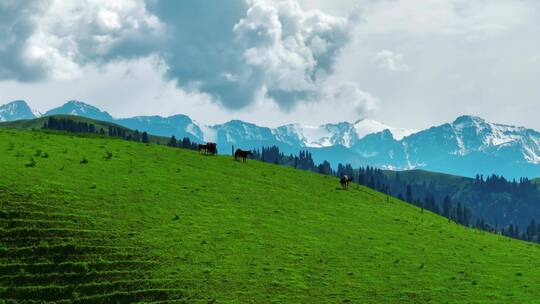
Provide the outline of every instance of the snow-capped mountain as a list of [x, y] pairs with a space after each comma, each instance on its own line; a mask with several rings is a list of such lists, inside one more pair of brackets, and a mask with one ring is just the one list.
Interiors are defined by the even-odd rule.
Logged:
[[353, 123], [343, 122], [332, 124], [326, 124], [318, 126], [312, 126], [296, 124], [285, 125], [272, 130], [278, 139], [285, 142], [294, 143], [299, 143], [303, 146], [308, 147], [328, 147], [336, 145], [341, 145], [350, 148], [367, 135], [381, 132], [385, 130], [389, 130], [393, 137], [398, 140], [415, 132], [415, 130], [407, 130], [394, 128], [374, 120], [366, 119], [362, 119]]
[[21, 100], [16, 100], [4, 105], [0, 106], [0, 122], [5, 121], [11, 121], [25, 119], [31, 119], [35, 118], [39, 116], [39, 112], [33, 110], [29, 107], [25, 101]]
[[479, 117], [471, 116], [460, 116], [452, 123], [445, 124], [425, 130], [404, 138], [401, 142], [403, 146], [407, 160], [406, 168], [425, 168], [431, 170], [441, 170], [448, 173], [457, 173], [468, 176], [472, 176], [476, 173], [497, 173], [512, 177], [526, 176], [531, 177], [540, 175], [540, 132], [526, 128], [488, 122]]
[[[255, 149], [275, 145], [284, 153], [297, 153], [301, 150], [307, 150], [311, 152], [315, 162], [319, 163], [327, 159], [334, 167], [339, 163], [349, 163], [354, 166], [367, 165], [398, 170], [419, 168], [428, 170], [467, 176], [478, 174], [500, 174], [510, 178], [515, 177], [540, 177], [540, 132], [526, 128], [488, 122], [477, 116], [462, 116], [451, 122], [420, 131], [397, 129], [373, 120], [365, 119], [351, 123], [345, 122], [324, 124], [319, 126], [310, 126], [298, 124], [290, 124], [272, 128], [264, 127], [238, 120], [233, 120], [222, 124], [206, 125], [195, 121], [185, 115], [176, 115], [168, 117], [154, 116], [140, 116], [128, 118], [116, 119], [104, 111], [79, 101], [70, 101], [62, 106], [46, 112], [45, 115], [64, 114], [78, 115], [100, 120], [111, 121], [129, 128], [162, 136], [188, 137], [195, 142], [217, 141], [220, 153], [229, 153], [231, 148]], [[24, 101], [16, 101], [0, 107], [0, 120], [12, 120], [36, 117]]]
[[98, 120], [107, 121], [112, 121], [113, 119], [110, 114], [95, 107], [80, 101], [72, 100], [67, 102], [61, 106], [50, 110], [45, 113], [44, 116], [56, 115], [60, 114], [82, 116]]

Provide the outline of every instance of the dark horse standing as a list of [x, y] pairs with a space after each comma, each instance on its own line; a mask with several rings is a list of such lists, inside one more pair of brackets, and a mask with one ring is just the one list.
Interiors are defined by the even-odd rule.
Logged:
[[205, 154], [209, 154], [213, 155], [217, 153], [217, 144], [212, 142], [209, 142], [205, 144], [199, 144], [198, 147], [199, 152], [204, 152]]
[[252, 155], [252, 152], [248, 150], [247, 151], [239, 149], [237, 149], [234, 154], [235, 160], [237, 161], [241, 160], [239, 159], [241, 158], [243, 162], [246, 162], [246, 159], [248, 155]]
[[344, 190], [348, 190], [349, 186], [349, 183], [353, 180], [350, 178], [346, 175], [345, 175], [341, 177], [340, 182], [340, 183]]

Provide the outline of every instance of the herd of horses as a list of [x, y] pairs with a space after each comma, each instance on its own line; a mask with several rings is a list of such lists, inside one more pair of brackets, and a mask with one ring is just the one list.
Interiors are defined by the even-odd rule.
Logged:
[[[213, 155], [217, 154], [217, 144], [213, 142], [208, 142], [205, 144], [198, 144], [198, 151], [207, 155]], [[245, 150], [237, 149], [234, 154], [235, 161], [239, 161], [246, 162], [247, 157], [253, 155], [250, 150]], [[344, 190], [348, 190], [349, 186], [353, 179], [345, 175], [340, 178], [340, 184]]]

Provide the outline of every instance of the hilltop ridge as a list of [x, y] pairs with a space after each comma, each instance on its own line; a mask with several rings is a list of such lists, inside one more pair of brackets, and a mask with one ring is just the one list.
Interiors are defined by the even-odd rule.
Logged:
[[249, 149], [273, 146], [279, 147], [282, 152], [296, 154], [303, 149], [311, 152], [316, 162], [328, 161], [336, 168], [339, 163], [360, 166], [369, 165], [385, 169], [400, 170], [421, 169], [471, 177], [477, 174], [496, 174], [518, 179], [522, 177], [535, 178], [540, 170], [540, 132], [527, 128], [489, 122], [479, 117], [467, 115], [460, 116], [450, 123], [446, 123], [423, 130], [398, 129], [370, 119], [362, 119], [353, 123], [349, 122], [330, 123], [317, 126], [290, 124], [273, 128], [261, 126], [239, 120], [235, 120], [215, 125], [205, 125], [181, 114], [165, 117], [155, 115], [116, 119], [105, 111], [79, 101], [71, 101], [48, 112], [44, 115], [61, 114], [83, 116], [94, 119], [112, 122], [130, 128], [161, 136], [169, 137], [173, 135], [179, 138], [187, 137], [196, 142], [212, 141], [223, 147], [222, 151], [228, 151], [232, 145], [238, 148]]

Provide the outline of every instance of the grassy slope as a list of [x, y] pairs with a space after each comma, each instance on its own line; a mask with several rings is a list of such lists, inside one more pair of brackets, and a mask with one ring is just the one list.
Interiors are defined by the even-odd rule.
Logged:
[[[5, 122], [0, 122], [0, 128], [5, 128], [25, 130], [38, 130], [42, 129], [44, 124], [48, 121], [49, 117], [53, 117], [59, 119], [69, 119], [78, 122], [85, 122], [89, 124], [93, 124], [98, 131], [102, 128], [107, 135], [110, 127], [115, 127], [124, 130], [126, 133], [126, 135], [133, 134], [135, 130], [130, 129], [120, 125], [110, 122], [96, 120], [80, 116], [70, 115], [52, 115], [33, 119], [24, 120], [20, 120]], [[168, 144], [171, 138], [161, 136], [149, 135], [149, 141], [153, 143]]]
[[[108, 138], [88, 138], [37, 132], [0, 129], [0, 203], [2, 207], [0, 263], [9, 265], [0, 266], [0, 297], [44, 299], [48, 297], [72, 299], [103, 299], [105, 293], [112, 297], [122, 291], [133, 300], [179, 299], [225, 302], [340, 303], [350, 301], [357, 303], [526, 303], [536, 301], [540, 295], [540, 246], [530, 244], [458, 226], [428, 212], [423, 214], [416, 208], [362, 187], [340, 192], [335, 178], [258, 162], [238, 163], [225, 156], [207, 157], [190, 151], [155, 145], [146, 145]], [[78, 287], [64, 276], [76, 276], [83, 283]], [[41, 293], [30, 286], [47, 285], [47, 292]], [[24, 167], [31, 157], [37, 161], [36, 167]], [[38, 149], [48, 153], [48, 158], [34, 156]], [[43, 268], [37, 267], [35, 257], [39, 254]], [[114, 154], [111, 160], [104, 159], [107, 150]], [[66, 269], [82, 262], [82, 269]], [[84, 157], [90, 161], [86, 164], [79, 164]]]
[[384, 169], [384, 173], [388, 176], [394, 178], [396, 174], [400, 174], [400, 179], [412, 183], [420, 183], [425, 182], [429, 183], [431, 181], [438, 182], [436, 183], [446, 185], [450, 184], [463, 183], [473, 180], [470, 178], [459, 176], [442, 173], [434, 172], [424, 170], [420, 170], [415, 170], [397, 171], [385, 170]]

